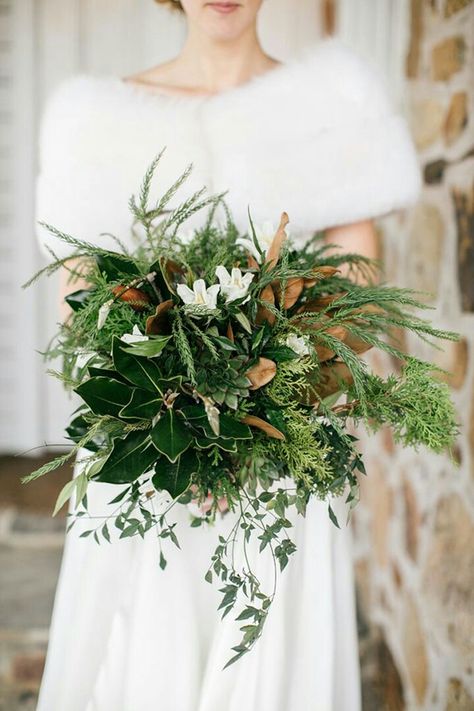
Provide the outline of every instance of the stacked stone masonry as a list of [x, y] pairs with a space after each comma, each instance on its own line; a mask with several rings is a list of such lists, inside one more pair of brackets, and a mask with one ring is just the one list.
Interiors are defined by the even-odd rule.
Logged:
[[[474, 711], [474, 134], [474, 2], [470, 0], [411, 0], [411, 35], [406, 62], [407, 89], [406, 102], [407, 112], [426, 182], [419, 203], [414, 208], [378, 222], [387, 281], [431, 292], [423, 299], [437, 310], [427, 314], [439, 327], [453, 329], [463, 334], [459, 343], [445, 342], [441, 353], [410, 337], [407, 344], [409, 352], [432, 360], [450, 372], [440, 377], [450, 385], [462, 430], [452, 458], [432, 456], [425, 451], [400, 451], [387, 432], [371, 439], [360, 432], [367, 459], [368, 477], [362, 481], [361, 501], [353, 517], [364, 711], [396, 710], [419, 711]], [[372, 364], [383, 372], [396, 368], [398, 364], [371, 354]]]

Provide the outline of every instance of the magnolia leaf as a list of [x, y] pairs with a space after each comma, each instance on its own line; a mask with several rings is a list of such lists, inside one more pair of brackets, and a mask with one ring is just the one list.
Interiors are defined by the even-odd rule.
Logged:
[[124, 439], [115, 439], [112, 450], [98, 475], [94, 479], [98, 481], [117, 484], [135, 481], [139, 476], [149, 470], [159, 456], [155, 448], [150, 441], [149, 430], [145, 431], [131, 431]]
[[[266, 321], [271, 325], [273, 325], [275, 321], [275, 314], [263, 305], [259, 304], [256, 316], [256, 323], [259, 324], [263, 323]], [[260, 300], [269, 304], [274, 305], [275, 301], [275, 295], [272, 287], [269, 283], [260, 293]]]
[[126, 352], [136, 356], [150, 358], [158, 356], [166, 346], [171, 336], [154, 336], [156, 337], [151, 337], [146, 341], [140, 341], [130, 345], [122, 349]]
[[199, 405], [192, 405], [182, 409], [183, 415], [193, 426], [201, 428], [204, 430], [207, 439], [211, 440], [219, 446], [220, 439], [240, 440], [252, 438], [252, 434], [248, 426], [228, 415], [224, 414], [220, 414], [220, 431], [219, 438], [216, 437], [209, 424], [204, 408]]
[[151, 302], [151, 300], [148, 294], [139, 289], [125, 285], [118, 285], [112, 288], [112, 293], [114, 294], [115, 298], [126, 303], [138, 312], [147, 310]]
[[184, 423], [183, 419], [170, 408], [162, 415], [151, 431], [151, 438], [155, 447], [173, 463], [190, 445], [193, 440], [193, 436]]
[[282, 246], [287, 237], [285, 230], [285, 228], [289, 221], [288, 213], [282, 212], [279, 225], [268, 250], [266, 255], [265, 262], [269, 265], [269, 269], [275, 267], [278, 262]]
[[196, 445], [199, 449], [206, 449], [212, 446], [216, 446], [224, 451], [232, 453], [237, 451], [237, 445], [235, 440], [223, 438], [210, 438], [203, 436], [201, 437], [196, 437], [195, 441]]
[[166, 490], [171, 496], [174, 499], [181, 495], [188, 487], [190, 480], [192, 474], [198, 471], [199, 467], [199, 460], [195, 450], [188, 450], [180, 455], [174, 463], [159, 461], [155, 468], [156, 473], [152, 478], [152, 483], [157, 490]]
[[277, 369], [274, 361], [264, 357], [260, 357], [256, 365], [249, 369], [246, 373], [247, 378], [251, 381], [250, 390], [255, 390], [267, 384], [274, 378]]
[[[132, 383], [151, 392], [155, 393], [158, 391], [162, 396], [162, 373], [155, 361], [140, 357], [134, 351], [127, 347], [123, 347], [123, 342], [118, 338], [114, 336], [112, 348], [112, 354], [115, 369], [123, 376]], [[144, 345], [148, 343], [148, 342], [142, 342], [137, 345]]]
[[[284, 309], [289, 309], [294, 305], [302, 293], [304, 286], [304, 279], [300, 277], [293, 277], [288, 279], [283, 289], [279, 281], [276, 283], [276, 292], [280, 302]], [[281, 303], [283, 297], [283, 302]]]
[[145, 332], [146, 335], [166, 335], [170, 333], [171, 327], [168, 315], [168, 311], [173, 308], [174, 304], [173, 300], [169, 299], [159, 304], [156, 308], [155, 314], [147, 318]]
[[92, 377], [74, 389], [96, 415], [107, 415], [118, 416], [119, 411], [127, 404], [131, 397], [132, 393], [131, 387], [125, 384], [109, 378], [100, 377]]
[[139, 276], [140, 272], [134, 261], [125, 257], [119, 256], [112, 252], [101, 252], [101, 254], [96, 255], [95, 259], [98, 268], [101, 273], [106, 275], [108, 281], [114, 281], [121, 277], [125, 274], [131, 276]]
[[95, 290], [93, 289], [81, 289], [67, 295], [64, 300], [70, 306], [73, 311], [77, 311], [83, 307], [90, 296]]
[[115, 370], [110, 369], [106, 368], [101, 368], [93, 366], [88, 366], [87, 370], [91, 377], [95, 377], [99, 376], [109, 378], [127, 384], [127, 380], [119, 373]]
[[163, 397], [159, 391], [153, 393], [140, 389], [135, 389], [130, 400], [125, 407], [120, 410], [119, 417], [126, 419], [152, 419], [159, 411], [163, 404]]
[[265, 432], [269, 437], [274, 438], [280, 440], [285, 440], [286, 438], [284, 434], [275, 427], [266, 421], [258, 417], [251, 415], [246, 415], [241, 421], [244, 423], [257, 428]]
[[341, 270], [337, 268], [330, 266], [317, 266], [312, 269], [314, 274], [314, 278], [304, 277], [304, 288], [310, 288], [314, 286], [319, 281], [325, 278], [329, 278], [333, 276]]

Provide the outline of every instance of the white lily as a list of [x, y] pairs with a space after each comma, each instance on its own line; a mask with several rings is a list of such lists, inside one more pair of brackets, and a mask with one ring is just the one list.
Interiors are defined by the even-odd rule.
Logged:
[[307, 341], [303, 336], [298, 336], [295, 334], [290, 334], [286, 340], [286, 345], [290, 348], [301, 357], [305, 356], [310, 354], [310, 352]]
[[131, 334], [123, 334], [119, 339], [123, 341], [128, 344], [133, 343], [149, 340], [149, 337], [141, 333], [141, 332], [137, 325], [134, 325]]
[[[221, 292], [226, 295], [226, 303], [228, 303], [246, 296], [251, 282], [255, 275], [247, 271], [243, 276], [239, 268], [232, 268], [231, 273], [222, 265], [218, 265], [215, 270], [215, 273], [219, 280], [220, 284]], [[250, 297], [249, 295], [242, 303], [246, 303]]]
[[[271, 221], [267, 220], [260, 225], [254, 224], [254, 227], [257, 244], [264, 257], [266, 256], [274, 237], [278, 227]], [[242, 246], [249, 251], [259, 264], [262, 260], [262, 256], [256, 246], [253, 239], [239, 237], [236, 241], [237, 244]], [[289, 232], [287, 228], [286, 232], [289, 237]]]
[[217, 296], [221, 288], [219, 284], [213, 285], [207, 288], [204, 279], [198, 279], [193, 283], [193, 287], [191, 290], [186, 284], [178, 284], [176, 288], [178, 294], [184, 302], [186, 304], [199, 305], [203, 305], [211, 309], [215, 309], [217, 304]]

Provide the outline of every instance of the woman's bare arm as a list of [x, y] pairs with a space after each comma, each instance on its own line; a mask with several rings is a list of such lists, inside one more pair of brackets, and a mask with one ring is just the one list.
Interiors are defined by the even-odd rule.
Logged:
[[[358, 253], [369, 258], [375, 259], [379, 259], [379, 251], [378, 238], [374, 223], [371, 219], [354, 223], [333, 227], [325, 231], [325, 242], [331, 244], [339, 245], [339, 248], [331, 248], [327, 253]], [[347, 269], [345, 264], [341, 270], [344, 273]]]
[[59, 293], [60, 302], [59, 307], [59, 313], [61, 322], [65, 322], [71, 312], [71, 309], [64, 299], [69, 294], [81, 289], [88, 288], [89, 285], [86, 280], [81, 277], [71, 275], [71, 269], [73, 270], [78, 264], [80, 260], [71, 259], [66, 263], [68, 267], [63, 267], [60, 271], [59, 284], [60, 282]]

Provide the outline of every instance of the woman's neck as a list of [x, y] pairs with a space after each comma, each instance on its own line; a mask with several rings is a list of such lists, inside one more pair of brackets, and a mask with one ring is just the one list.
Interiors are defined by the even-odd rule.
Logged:
[[265, 72], [280, 63], [266, 55], [260, 44], [254, 26], [249, 31], [234, 41], [214, 42], [207, 37], [203, 37], [199, 32], [190, 30], [182, 50], [175, 61], [175, 68], [186, 80], [187, 84], [206, 92], [212, 93], [234, 87], [246, 82], [257, 75]]

